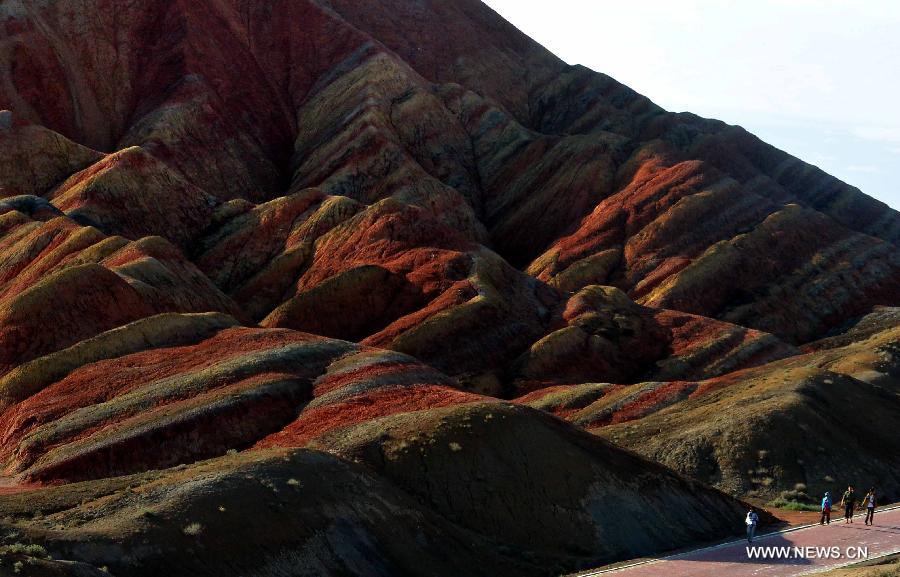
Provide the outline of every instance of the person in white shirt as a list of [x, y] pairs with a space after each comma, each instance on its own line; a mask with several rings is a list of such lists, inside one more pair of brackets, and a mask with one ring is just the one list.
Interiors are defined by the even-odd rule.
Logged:
[[747, 528], [747, 537], [748, 543], [752, 544], [755, 532], [759, 517], [754, 508], [751, 507], [746, 517], [745, 521]]
[[874, 525], [874, 512], [876, 504], [876, 498], [875, 489], [871, 488], [864, 498], [864, 504], [866, 508], [866, 512], [865, 525]]

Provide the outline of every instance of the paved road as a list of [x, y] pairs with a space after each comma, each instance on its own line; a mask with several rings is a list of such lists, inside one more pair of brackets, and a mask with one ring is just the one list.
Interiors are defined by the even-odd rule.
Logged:
[[754, 541], [754, 547], [838, 547], [842, 558], [828, 558], [752, 559], [748, 557], [746, 541], [740, 541], [689, 552], [662, 559], [616, 569], [581, 573], [580, 577], [597, 576], [622, 577], [739, 577], [760, 576], [789, 577], [821, 572], [858, 562], [847, 557], [847, 547], [868, 547], [868, 558], [873, 558], [900, 552], [900, 508], [876, 510], [876, 525], [865, 526], [861, 515], [854, 519], [854, 523], [845, 525], [841, 518], [827, 526], [813, 526], [759, 536]]

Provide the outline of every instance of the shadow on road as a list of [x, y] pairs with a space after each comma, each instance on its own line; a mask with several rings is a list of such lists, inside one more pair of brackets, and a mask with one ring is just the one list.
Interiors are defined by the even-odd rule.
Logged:
[[[742, 563], [766, 565], [794, 565], [799, 566], [813, 564], [809, 559], [792, 555], [795, 543], [789, 540], [782, 534], [771, 534], [758, 537], [751, 546], [745, 542], [732, 544], [722, 548], [699, 552], [694, 555], [685, 555], [681, 560], [688, 561], [724, 563]], [[750, 555], [752, 551], [756, 551], [757, 555]]]

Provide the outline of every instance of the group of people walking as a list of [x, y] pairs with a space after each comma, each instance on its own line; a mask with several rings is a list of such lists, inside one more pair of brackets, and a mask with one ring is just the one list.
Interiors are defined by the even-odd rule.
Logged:
[[[842, 497], [840, 504], [844, 511], [844, 518], [845, 524], [853, 522], [854, 510], [857, 504], [855, 491], [852, 485], [847, 488]], [[865, 525], [874, 525], [874, 513], [876, 505], [876, 495], [875, 488], [871, 488], [864, 497], [862, 503], [866, 510]], [[830, 518], [832, 506], [832, 500], [829, 492], [826, 491], [821, 503], [821, 514], [820, 525], [830, 524]]]
[[[852, 523], [854, 512], [857, 503], [855, 489], [850, 485], [843, 495], [840, 504], [844, 511], [845, 523]], [[874, 515], [876, 504], [876, 493], [875, 488], [871, 488], [864, 497], [861, 504], [866, 510], [865, 525], [874, 525]], [[745, 521], [747, 528], [747, 537], [748, 543], [752, 543], [754, 538], [759, 517], [755, 509], [751, 507], [747, 514]], [[825, 492], [821, 505], [821, 525], [830, 524], [830, 519], [832, 504], [830, 492]]]

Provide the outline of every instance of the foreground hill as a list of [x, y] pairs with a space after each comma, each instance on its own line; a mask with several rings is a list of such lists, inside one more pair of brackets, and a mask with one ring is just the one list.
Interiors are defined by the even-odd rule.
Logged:
[[151, 0], [143, 2], [6, 0], [0, 6], [0, 458], [0, 505], [10, 537], [42, 545], [63, 563], [44, 559], [34, 570], [86, 576], [104, 567], [122, 574], [413, 574], [552, 574], [722, 537], [741, 519], [740, 495], [772, 498], [802, 482], [812, 490], [836, 489], [846, 472], [896, 493], [897, 314], [900, 303], [900, 213], [737, 128], [688, 114], [670, 114], [607, 76], [561, 62], [477, 1]]
[[[73, 559], [123, 575], [274, 574], [304, 572], [351, 574], [545, 574], [640, 555], [730, 533], [743, 508], [738, 501], [623, 450], [540, 411], [461, 391], [454, 381], [408, 356], [282, 329], [247, 329], [222, 314], [156, 316], [104, 334], [9, 373], [0, 386], [23, 400], [7, 397], [2, 444], [6, 467], [27, 483], [11, 495], [0, 496], [0, 507], [22, 538], [45, 547], [55, 559]], [[69, 483], [59, 487], [32, 489], [34, 482]], [[558, 471], [566, 471], [566, 484], [559, 483]], [[617, 515], [607, 514], [614, 501]]]

